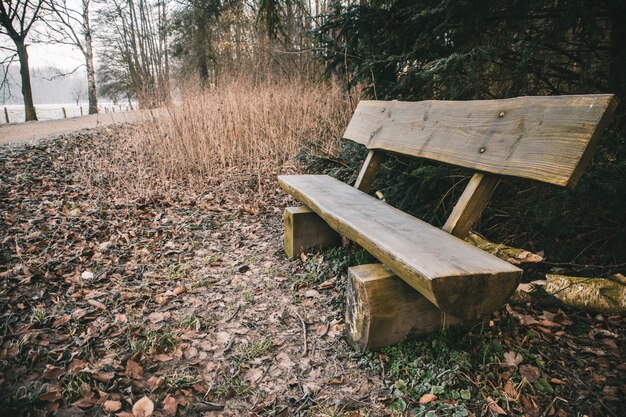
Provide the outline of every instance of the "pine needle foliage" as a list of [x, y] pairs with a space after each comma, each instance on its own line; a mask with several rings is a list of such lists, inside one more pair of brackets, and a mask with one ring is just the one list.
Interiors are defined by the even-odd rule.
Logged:
[[[433, 99], [452, 100], [491, 99], [530, 95], [552, 95], [598, 93], [615, 93], [624, 103], [626, 95], [626, 2], [614, 0], [506, 0], [495, 2], [473, 0], [372, 0], [358, 4], [334, 3], [316, 34], [321, 47], [319, 54], [326, 64], [327, 74], [342, 79], [347, 90], [362, 85], [366, 97], [378, 99], [419, 100]], [[497, 190], [478, 227], [489, 238], [537, 251], [544, 250], [552, 266], [589, 275], [614, 273], [626, 269], [626, 141], [625, 107], [622, 103], [578, 189], [571, 191], [528, 181], [506, 180]], [[374, 187], [382, 191], [387, 201], [436, 225], [442, 225], [472, 172], [443, 165], [390, 154]], [[355, 145], [347, 145], [344, 161], [356, 170]]]

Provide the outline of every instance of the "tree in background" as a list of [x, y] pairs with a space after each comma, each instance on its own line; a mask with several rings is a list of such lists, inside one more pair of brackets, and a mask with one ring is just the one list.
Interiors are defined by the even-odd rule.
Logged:
[[132, 100], [137, 98], [135, 95], [135, 87], [129, 73], [127, 62], [124, 58], [117, 54], [117, 49], [113, 48], [102, 48], [99, 54], [102, 64], [98, 67], [99, 81], [99, 94], [110, 99], [116, 105], [123, 97], [128, 101], [129, 108], [133, 109]]
[[25, 121], [32, 121], [37, 120], [36, 112], [33, 101], [26, 39], [34, 23], [39, 20], [42, 9], [42, 1], [17, 0], [13, 1], [9, 1], [3, 0], [0, 4], [0, 34], [10, 37], [15, 46], [15, 49], [2, 47], [11, 53], [5, 62], [11, 63], [13, 59], [12, 56], [17, 55], [20, 64], [21, 86], [25, 110]]
[[104, 84], [102, 90], [110, 92], [124, 92], [128, 97], [135, 96], [142, 107], [151, 108], [162, 104], [170, 100], [169, 69], [166, 32], [168, 9], [166, 1], [162, 0], [152, 5], [146, 0], [110, 0], [102, 3], [98, 13], [98, 21], [100, 28], [99, 36], [102, 46], [101, 50], [102, 62], [100, 69], [101, 84]]
[[174, 14], [172, 22], [172, 31], [174, 32], [173, 51], [174, 56], [183, 60], [186, 71], [195, 72], [202, 86], [206, 86], [209, 82], [215, 83], [217, 69], [216, 44], [218, 39], [217, 30], [219, 26], [218, 18], [224, 7], [221, 0], [190, 0], [180, 3]]
[[73, 87], [71, 93], [73, 100], [75, 101], [77, 106], [78, 106], [84, 95], [84, 89], [82, 85], [78, 83], [75, 83]]
[[185, 0], [176, 3], [171, 21], [172, 45], [173, 56], [179, 59], [181, 73], [198, 77], [201, 84], [215, 85], [221, 75], [235, 75], [258, 79], [273, 79], [278, 80], [297, 77], [319, 77], [319, 62], [314, 59], [313, 52], [316, 46], [310, 32], [319, 25], [320, 13], [326, 5], [326, 1], [262, 0], [247, 1], [239, 0], [226, 1], [216, 0]]
[[[328, 74], [344, 79], [347, 89], [360, 84], [370, 98], [403, 100], [505, 98], [523, 95], [552, 95], [598, 93], [616, 93], [624, 104], [626, 94], [626, 2], [615, 0], [575, 1], [527, 0], [479, 1], [427, 0], [370, 0], [366, 5], [343, 1], [333, 3], [317, 33], [320, 57], [325, 61]], [[604, 136], [593, 162], [575, 191], [560, 190], [556, 195], [545, 185], [507, 180], [507, 185], [496, 189], [491, 206], [481, 220], [480, 230], [495, 240], [536, 250], [544, 250], [568, 268], [585, 269], [586, 264], [600, 266], [589, 273], [606, 274], [617, 272], [626, 260], [626, 212], [622, 203], [626, 200], [626, 109], [623, 104], [616, 112], [610, 131]], [[468, 173], [444, 165], [390, 156], [377, 185], [388, 201], [434, 224], [442, 224], [461, 189], [457, 182]], [[352, 159], [355, 152], [345, 152]]]
[[90, 22], [90, 0], [82, 0], [78, 3], [74, 1], [66, 0], [46, 0], [45, 8], [50, 11], [50, 18], [45, 21], [49, 30], [46, 34], [46, 42], [60, 44], [69, 45], [78, 49], [83, 56], [87, 75], [87, 89], [89, 104], [89, 114], [94, 114], [98, 112], [98, 106], [93, 49], [92, 40], [93, 40], [92, 29]]
[[626, 33], [626, 3], [614, 0], [584, 1], [509, 0], [498, 2], [458, 1], [373, 0], [365, 7], [336, 1], [318, 33], [323, 58], [329, 71], [342, 76], [351, 84], [365, 83], [371, 95], [383, 98], [425, 99], [429, 98], [454, 99], [502, 98], [528, 94], [561, 94], [612, 91], [624, 98], [626, 79], [624, 74]]

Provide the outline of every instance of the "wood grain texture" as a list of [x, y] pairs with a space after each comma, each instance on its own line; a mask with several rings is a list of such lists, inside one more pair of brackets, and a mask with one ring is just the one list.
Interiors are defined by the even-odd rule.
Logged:
[[527, 97], [498, 100], [402, 102], [398, 101], [361, 101], [343, 137], [362, 144], [369, 149], [379, 149], [429, 159], [495, 174], [527, 178], [572, 188], [576, 185], [599, 137], [605, 129], [619, 101], [612, 95], [580, 95], [574, 96]]
[[353, 346], [362, 351], [369, 349], [377, 349], [402, 342], [408, 338], [432, 333], [450, 325], [460, 323], [461, 321], [443, 312], [402, 280], [383, 264], [367, 264], [348, 268], [348, 281], [346, 317], [346, 332], [349, 340]]
[[278, 176], [280, 184], [285, 191], [314, 211], [336, 231], [357, 243], [387, 266], [395, 273], [442, 310], [461, 319], [477, 319], [500, 307], [513, 292], [521, 275], [521, 270], [441, 230], [390, 206], [385, 203], [331, 177], [323, 175]]
[[320, 246], [333, 246], [341, 244], [341, 237], [331, 228], [314, 212], [306, 207], [286, 207], [284, 214], [284, 240], [283, 244], [285, 252], [289, 258], [294, 258], [299, 256], [303, 252], [313, 247]]
[[366, 193], [369, 191], [381, 164], [384, 158], [384, 152], [380, 151], [370, 150], [362, 166], [356, 181], [354, 187]]
[[474, 224], [478, 221], [499, 181], [499, 177], [489, 174], [476, 173], [472, 177], [447, 220], [441, 229], [459, 238], [463, 239], [470, 231]]

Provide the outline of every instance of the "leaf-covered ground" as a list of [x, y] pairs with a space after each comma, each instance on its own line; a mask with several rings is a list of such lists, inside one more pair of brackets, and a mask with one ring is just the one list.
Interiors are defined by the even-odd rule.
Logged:
[[553, 309], [547, 311], [508, 306], [468, 333], [454, 329], [377, 353], [359, 354], [350, 348], [343, 337], [343, 295], [346, 267], [364, 261], [368, 256], [356, 248], [338, 248], [291, 262], [282, 254], [282, 210], [291, 202], [278, 188], [273, 171], [261, 177], [230, 170], [197, 192], [182, 184], [138, 197], [120, 193], [105, 159], [123, 135], [121, 127], [74, 134], [35, 145], [3, 146], [0, 153], [0, 416], [81, 415], [157, 416], [312, 415], [378, 416], [389, 415], [453, 416], [506, 414], [534, 416], [620, 416], [626, 408], [626, 366], [624, 362], [624, 316], [604, 317]]

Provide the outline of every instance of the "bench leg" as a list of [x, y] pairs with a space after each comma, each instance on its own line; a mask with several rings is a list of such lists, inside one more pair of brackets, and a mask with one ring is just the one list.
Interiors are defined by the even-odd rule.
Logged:
[[396, 344], [412, 336], [422, 335], [434, 332], [448, 325], [462, 322], [441, 311], [417, 291], [411, 287], [382, 264], [369, 264], [348, 268], [348, 281], [346, 323], [346, 330], [348, 338], [355, 348], [360, 350], [375, 349]]
[[316, 246], [336, 246], [341, 244], [341, 239], [340, 235], [327, 225], [327, 223], [314, 212], [306, 207], [287, 207], [284, 213], [284, 249], [287, 255], [291, 258], [295, 258], [302, 252]]

